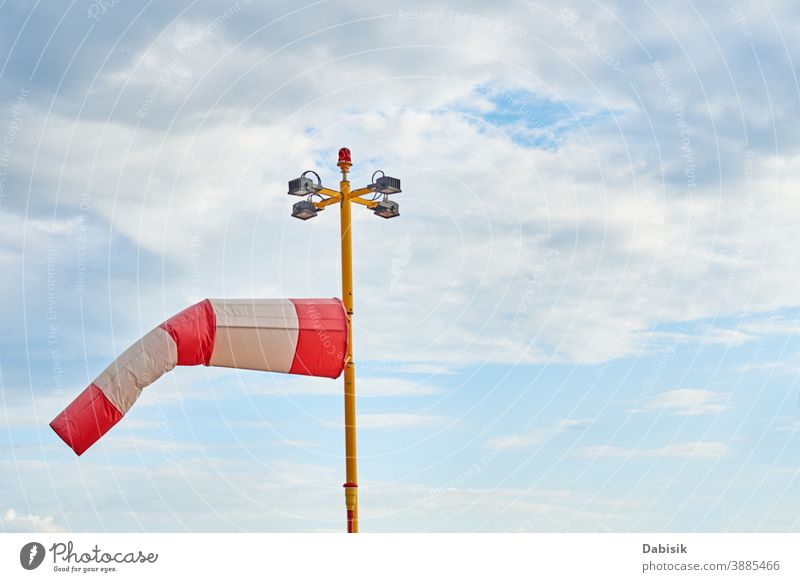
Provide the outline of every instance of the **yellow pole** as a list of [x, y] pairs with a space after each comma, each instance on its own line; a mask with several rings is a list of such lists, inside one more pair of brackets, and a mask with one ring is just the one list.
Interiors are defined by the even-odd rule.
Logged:
[[353, 316], [353, 285], [351, 219], [350, 183], [348, 179], [348, 173], [351, 166], [350, 151], [343, 147], [339, 153], [338, 165], [342, 172], [342, 179], [340, 183], [341, 201], [340, 221], [341, 225], [342, 298], [346, 310], [348, 322], [347, 352], [345, 356], [344, 381], [346, 469], [345, 497], [347, 514], [347, 533], [358, 533], [358, 512], [356, 440], [355, 368], [353, 358], [352, 324]]

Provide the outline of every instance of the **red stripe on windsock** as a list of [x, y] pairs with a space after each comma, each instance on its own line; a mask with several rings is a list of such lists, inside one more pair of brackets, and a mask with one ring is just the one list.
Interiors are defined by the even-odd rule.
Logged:
[[347, 348], [347, 317], [342, 302], [338, 299], [323, 300], [313, 299], [291, 299], [297, 312], [299, 332], [294, 360], [289, 373], [295, 374], [336, 378], [342, 373]]
[[162, 323], [160, 327], [167, 331], [176, 343], [178, 356], [177, 365], [208, 365], [213, 351], [216, 332], [216, 317], [210, 301], [207, 299], [189, 307]]
[[116, 424], [124, 416], [111, 403], [97, 386], [90, 384], [73, 402], [50, 423], [51, 427], [61, 439], [79, 455], [83, 453]]

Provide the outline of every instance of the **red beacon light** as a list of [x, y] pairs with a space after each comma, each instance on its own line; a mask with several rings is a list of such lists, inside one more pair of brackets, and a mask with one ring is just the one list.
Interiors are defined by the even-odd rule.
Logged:
[[352, 164], [350, 150], [347, 148], [340, 148], [338, 155], [338, 164], [346, 163], [348, 164]]

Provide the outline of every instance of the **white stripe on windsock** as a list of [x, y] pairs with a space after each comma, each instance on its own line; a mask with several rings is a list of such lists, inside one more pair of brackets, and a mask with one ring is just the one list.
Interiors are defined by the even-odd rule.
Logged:
[[131, 346], [104, 370], [93, 383], [124, 416], [138, 398], [143, 389], [174, 368], [177, 364], [177, 351], [175, 342], [163, 328], [157, 327]]
[[216, 317], [216, 337], [209, 365], [216, 366], [289, 373], [295, 358], [299, 332], [299, 322], [296, 308], [290, 300], [278, 299], [262, 299], [258, 300], [230, 301], [210, 300]]

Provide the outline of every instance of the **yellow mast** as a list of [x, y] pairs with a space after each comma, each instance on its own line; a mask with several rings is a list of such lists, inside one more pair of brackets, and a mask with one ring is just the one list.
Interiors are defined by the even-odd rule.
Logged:
[[347, 513], [347, 529], [349, 533], [358, 533], [358, 495], [356, 431], [355, 369], [353, 357], [352, 323], [353, 317], [353, 287], [350, 183], [347, 175], [352, 164], [349, 149], [341, 148], [338, 165], [342, 173], [342, 179], [340, 183], [341, 205], [340, 219], [341, 233], [342, 299], [346, 310], [348, 322], [347, 352], [345, 356], [344, 383], [346, 470], [345, 497]]

